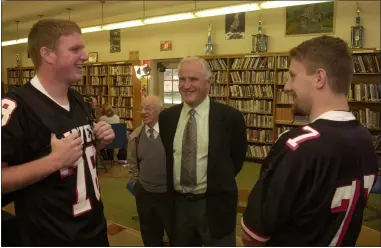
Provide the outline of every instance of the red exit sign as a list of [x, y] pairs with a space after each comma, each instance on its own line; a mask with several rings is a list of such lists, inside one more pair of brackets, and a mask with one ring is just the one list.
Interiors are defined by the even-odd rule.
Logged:
[[163, 51], [167, 51], [172, 50], [172, 41], [161, 41], [160, 44], [160, 50]]

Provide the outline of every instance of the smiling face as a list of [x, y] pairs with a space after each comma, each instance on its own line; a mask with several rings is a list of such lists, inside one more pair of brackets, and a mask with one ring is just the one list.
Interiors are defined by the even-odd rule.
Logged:
[[189, 106], [193, 108], [197, 107], [201, 103], [202, 103], [207, 96], [209, 92], [210, 86], [210, 81], [206, 78], [206, 74], [204, 69], [199, 61], [185, 61], [181, 66], [179, 70], [179, 90], [181, 94], [183, 99]]
[[65, 81], [72, 83], [82, 80], [82, 71], [84, 62], [88, 60], [88, 56], [86, 54], [84, 50], [84, 43], [79, 33], [74, 33], [66, 36], [61, 36], [57, 42], [56, 49], [51, 53], [52, 59], [52, 66], [54, 71], [56, 71], [57, 75]]
[[308, 75], [306, 68], [303, 63], [295, 59], [292, 59], [290, 64], [289, 71], [289, 78], [284, 88], [285, 92], [294, 96], [294, 103], [292, 109], [293, 115], [309, 115], [311, 110], [313, 95], [313, 85], [314, 75]]
[[159, 115], [162, 109], [162, 107], [160, 103], [160, 99], [156, 96], [146, 96], [148, 97], [144, 98], [141, 104], [141, 110], [140, 110], [142, 118], [144, 124], [149, 126], [152, 127], [158, 122]]

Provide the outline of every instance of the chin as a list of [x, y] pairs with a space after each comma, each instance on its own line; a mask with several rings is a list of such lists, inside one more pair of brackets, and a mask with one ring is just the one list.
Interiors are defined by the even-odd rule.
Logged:
[[292, 111], [291, 109], [293, 115], [296, 116], [306, 116], [310, 115], [308, 113], [308, 111], [303, 110], [295, 101], [292, 107]]

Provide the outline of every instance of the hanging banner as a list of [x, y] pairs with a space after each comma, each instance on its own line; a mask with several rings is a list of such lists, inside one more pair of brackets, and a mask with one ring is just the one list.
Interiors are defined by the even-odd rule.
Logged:
[[110, 30], [110, 53], [114, 53], [121, 52], [121, 40], [120, 29], [116, 29], [114, 30]]

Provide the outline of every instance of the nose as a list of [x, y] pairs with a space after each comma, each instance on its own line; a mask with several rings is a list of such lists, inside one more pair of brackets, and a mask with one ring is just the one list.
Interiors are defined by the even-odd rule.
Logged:
[[81, 56], [81, 60], [86, 61], [88, 60], [88, 56], [84, 51]]
[[290, 79], [288, 79], [284, 87], [284, 91], [286, 92], [291, 91], [291, 87], [290, 84], [291, 86]]

